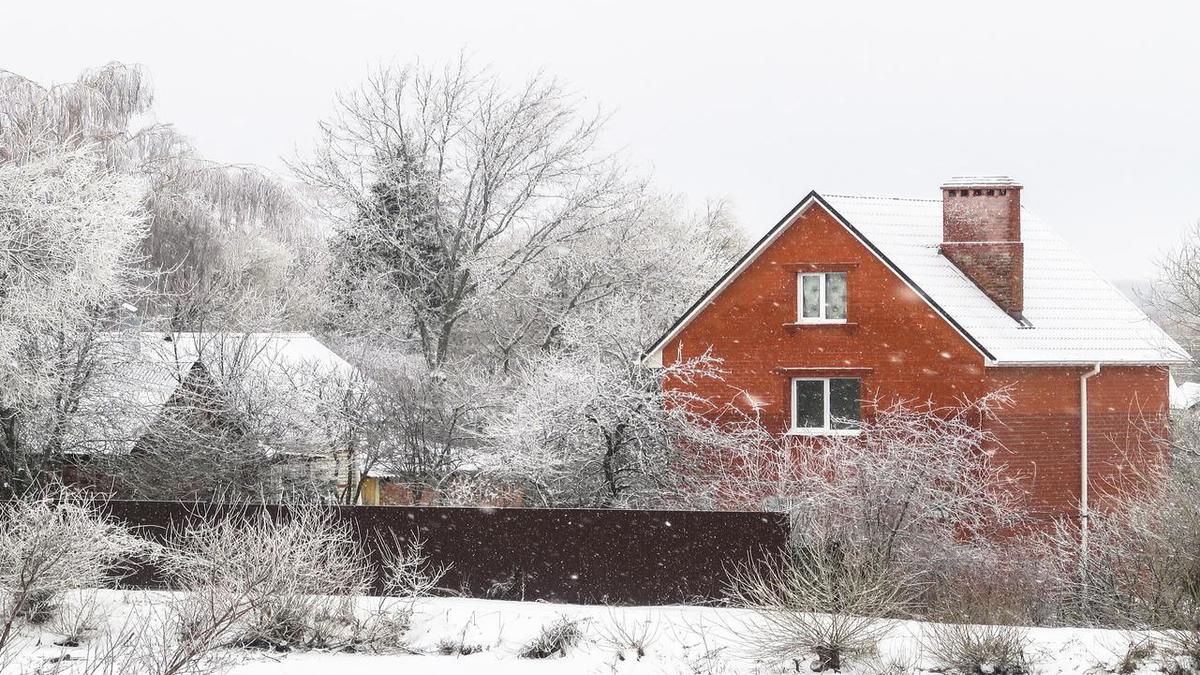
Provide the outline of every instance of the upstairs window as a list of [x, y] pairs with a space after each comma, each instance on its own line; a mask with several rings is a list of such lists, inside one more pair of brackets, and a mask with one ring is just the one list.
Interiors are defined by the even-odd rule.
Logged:
[[822, 272], [820, 273], [800, 273], [798, 281], [798, 322], [846, 322], [847, 290], [846, 272]]
[[792, 433], [809, 434], [836, 433], [851, 433], [857, 430], [861, 415], [861, 380], [857, 378], [793, 378], [792, 383]]

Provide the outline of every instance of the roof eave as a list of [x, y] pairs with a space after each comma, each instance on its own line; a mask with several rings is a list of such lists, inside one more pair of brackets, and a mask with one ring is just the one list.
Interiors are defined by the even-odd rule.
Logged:
[[1023, 361], [1005, 361], [989, 360], [985, 365], [989, 367], [1082, 367], [1098, 365], [1109, 366], [1133, 366], [1137, 367], [1164, 366], [1179, 366], [1190, 365], [1194, 362], [1189, 359], [1131, 360], [1117, 360], [1098, 358], [1100, 359], [1086, 359]]

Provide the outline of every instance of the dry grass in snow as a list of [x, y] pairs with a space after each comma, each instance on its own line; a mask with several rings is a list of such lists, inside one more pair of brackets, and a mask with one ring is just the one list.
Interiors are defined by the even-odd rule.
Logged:
[[[390, 652], [376, 653], [312, 649], [283, 652], [260, 649], [222, 649], [193, 672], [244, 675], [314, 675], [333, 672], [383, 672], [440, 674], [461, 673], [575, 673], [696, 675], [746, 673], [759, 674], [809, 672], [814, 657], [799, 660], [771, 658], [757, 650], [745, 634], [755, 626], [753, 613], [733, 609], [683, 606], [617, 608], [450, 598], [417, 600], [403, 643]], [[1150, 673], [1173, 669], [1186, 674], [1187, 660], [1169, 655], [1170, 643], [1155, 636], [1117, 631], [1068, 628], [1016, 629], [1022, 637], [1020, 670], [1012, 670], [1000, 664], [951, 662], [934, 641], [947, 631], [916, 622], [899, 621], [888, 624], [876, 648], [843, 664], [840, 672], [885, 675], [926, 672], [1035, 673]], [[104, 673], [97, 656], [112, 644], [105, 634], [115, 634], [132, 622], [161, 615], [161, 608], [180, 596], [163, 592], [105, 590], [65, 595], [61, 603], [72, 618], [72, 602], [90, 602], [87, 627], [76, 631], [81, 622], [70, 620], [22, 626], [22, 647], [1, 671], [7, 675]], [[368, 615], [378, 599], [357, 598], [358, 612]], [[959, 638], [969, 637], [970, 628], [952, 631]], [[74, 636], [59, 634], [69, 627]]]

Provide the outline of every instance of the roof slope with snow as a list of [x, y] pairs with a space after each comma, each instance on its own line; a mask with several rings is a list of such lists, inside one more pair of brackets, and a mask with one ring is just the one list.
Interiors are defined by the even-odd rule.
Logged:
[[95, 379], [84, 393], [75, 423], [80, 426], [70, 434], [80, 436], [81, 449], [104, 452], [129, 450], [147, 430], [195, 365], [202, 364], [222, 386], [238, 386], [244, 395], [262, 399], [262, 413], [289, 420], [299, 439], [320, 431], [314, 417], [320, 397], [341, 386], [348, 386], [357, 373], [353, 366], [309, 333], [297, 332], [241, 333], [142, 332], [105, 334], [95, 349], [98, 363]]
[[647, 364], [656, 362], [667, 344], [802, 213], [816, 204], [826, 208], [928, 301], [980, 351], [989, 365], [1121, 364], [1171, 364], [1191, 362], [1189, 354], [1073, 250], [1071, 246], [1026, 209], [1021, 210], [1021, 237], [1024, 244], [1024, 316], [1030, 325], [1023, 325], [1004, 311], [938, 249], [943, 237], [942, 200], [819, 194], [813, 191], [770, 231], [647, 351]]
[[943, 233], [942, 200], [929, 200], [827, 195], [823, 199], [846, 221], [886, 257], [993, 357], [995, 363], [1170, 363], [1191, 361], [1187, 353], [1113, 285], [1104, 279], [1055, 232], [1024, 207], [1021, 213], [1021, 238], [1024, 244], [1024, 316], [1032, 326], [1026, 328], [1006, 313], [938, 249]]

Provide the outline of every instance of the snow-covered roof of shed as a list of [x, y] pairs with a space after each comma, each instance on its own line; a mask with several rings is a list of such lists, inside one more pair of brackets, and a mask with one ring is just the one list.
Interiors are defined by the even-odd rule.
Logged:
[[80, 403], [79, 428], [71, 431], [89, 451], [127, 451], [143, 435], [197, 362], [203, 364], [219, 381], [233, 376], [263, 394], [272, 393], [276, 407], [293, 418], [298, 429], [313, 432], [306, 416], [315, 411], [321, 388], [348, 385], [357, 374], [354, 367], [311, 334], [302, 332], [207, 333], [142, 331], [137, 333], [117, 332], [101, 335], [96, 346], [97, 370]]
[[[982, 353], [988, 365], [1046, 365], [1112, 363], [1141, 364], [1169, 364], [1190, 362], [1192, 358], [1133, 303], [1085, 262], [1066, 242], [1026, 209], [1021, 211], [1021, 237], [1024, 244], [1024, 325], [1005, 312], [939, 250], [943, 223], [942, 200], [818, 194], [814, 191], [798, 204], [749, 251], [647, 351], [646, 363], [658, 362], [663, 348], [801, 214], [814, 205], [825, 207]], [[970, 185], [981, 185], [977, 176]]]
[[1005, 312], [939, 250], [943, 232], [942, 201], [838, 195], [824, 195], [828, 204], [899, 269], [966, 332], [990, 352], [995, 363], [1171, 363], [1191, 361], [1188, 354], [1119, 290], [1098, 274], [1072, 247], [1026, 208], [1021, 211], [1021, 239], [1024, 244], [1024, 307], [1022, 313], [1032, 327], [1025, 327]]

